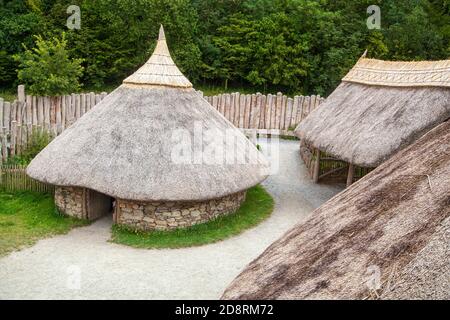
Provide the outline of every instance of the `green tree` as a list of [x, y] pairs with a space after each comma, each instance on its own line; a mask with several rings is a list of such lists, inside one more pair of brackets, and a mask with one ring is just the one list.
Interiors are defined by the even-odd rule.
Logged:
[[77, 91], [80, 87], [79, 80], [83, 71], [81, 64], [82, 59], [70, 59], [66, 48], [67, 42], [63, 33], [61, 39], [54, 37], [49, 40], [45, 40], [40, 36], [36, 36], [36, 47], [32, 49], [26, 49], [24, 53], [15, 55], [14, 59], [19, 63], [18, 78], [21, 82], [26, 85], [30, 93], [37, 95], [48, 95], [53, 96], [67, 94]]

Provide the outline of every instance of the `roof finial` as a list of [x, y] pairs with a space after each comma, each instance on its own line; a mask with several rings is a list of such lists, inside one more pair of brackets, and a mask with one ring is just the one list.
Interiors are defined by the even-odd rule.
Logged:
[[166, 40], [164, 30], [162, 23], [159, 30], [159, 34], [158, 41], [165, 40]]
[[361, 57], [362, 58], [366, 58], [367, 52], [368, 54], [368, 49], [366, 49]]

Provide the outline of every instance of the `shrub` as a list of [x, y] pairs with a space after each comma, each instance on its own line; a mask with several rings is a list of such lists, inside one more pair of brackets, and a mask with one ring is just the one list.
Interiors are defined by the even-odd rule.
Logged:
[[26, 165], [31, 162], [32, 159], [43, 149], [49, 144], [53, 137], [48, 131], [39, 129], [33, 129], [28, 141], [27, 145], [23, 148], [21, 154], [10, 159], [8, 164], [19, 164]]
[[53, 96], [67, 94], [78, 91], [80, 87], [79, 79], [82, 75], [83, 69], [81, 65], [82, 59], [70, 59], [67, 49], [67, 41], [63, 32], [61, 39], [54, 37], [50, 40], [45, 40], [40, 36], [36, 36], [36, 47], [32, 49], [25, 48], [25, 53], [14, 55], [14, 59], [19, 63], [18, 78], [21, 82], [26, 85], [31, 94], [38, 95], [46, 95]]

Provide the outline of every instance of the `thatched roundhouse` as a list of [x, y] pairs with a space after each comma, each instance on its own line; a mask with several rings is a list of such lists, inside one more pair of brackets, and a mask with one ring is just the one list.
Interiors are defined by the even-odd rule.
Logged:
[[[348, 172], [348, 185], [355, 179], [369, 171], [361, 168], [374, 168], [403, 148], [409, 145], [426, 132], [446, 120], [450, 118], [450, 60], [422, 62], [392, 62], [370, 59], [362, 57], [345, 77], [335, 91], [296, 128], [295, 133], [301, 140], [301, 156], [310, 168], [314, 180], [337, 173], [345, 176]], [[342, 163], [337, 166], [335, 160]]]
[[450, 121], [446, 121], [425, 135], [412, 145], [401, 151], [353, 185], [314, 211], [308, 219], [296, 226], [275, 242], [240, 274], [225, 291], [223, 298], [228, 299], [363, 299], [367, 298], [398, 299], [450, 299]]
[[[171, 58], [162, 27], [154, 53], [146, 63], [96, 106], [54, 140], [32, 161], [26, 170], [29, 176], [43, 182], [56, 185], [55, 200], [57, 207], [66, 214], [82, 218], [94, 219], [110, 211], [114, 203], [114, 219], [116, 223], [147, 230], [156, 229], [161, 230], [185, 227], [236, 211], [245, 198], [246, 190], [264, 180], [269, 172], [269, 165], [266, 159], [246, 137], [219, 113], [194, 89], [189, 81], [180, 71]], [[228, 143], [213, 141], [214, 152], [209, 154], [227, 156], [224, 162], [220, 157], [207, 162], [205, 154], [212, 145], [203, 140], [208, 132], [235, 138]], [[229, 161], [230, 155], [242, 161]]]

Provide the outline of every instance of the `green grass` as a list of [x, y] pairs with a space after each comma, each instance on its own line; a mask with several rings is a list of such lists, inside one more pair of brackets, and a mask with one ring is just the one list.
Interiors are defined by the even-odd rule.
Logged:
[[221, 217], [211, 221], [184, 229], [180, 229], [169, 231], [136, 232], [122, 226], [114, 225], [112, 229], [112, 242], [140, 248], [176, 248], [198, 246], [219, 241], [241, 233], [246, 230], [255, 226], [270, 216], [273, 210], [273, 199], [262, 186], [256, 186], [248, 190], [245, 202], [241, 206], [234, 214]]
[[43, 194], [31, 192], [9, 193], [0, 192], [0, 256], [4, 255], [12, 251], [34, 244], [37, 240], [57, 234], [62, 234], [67, 232], [74, 227], [86, 225], [89, 222], [60, 215], [55, 208], [52, 195], [47, 194]]

